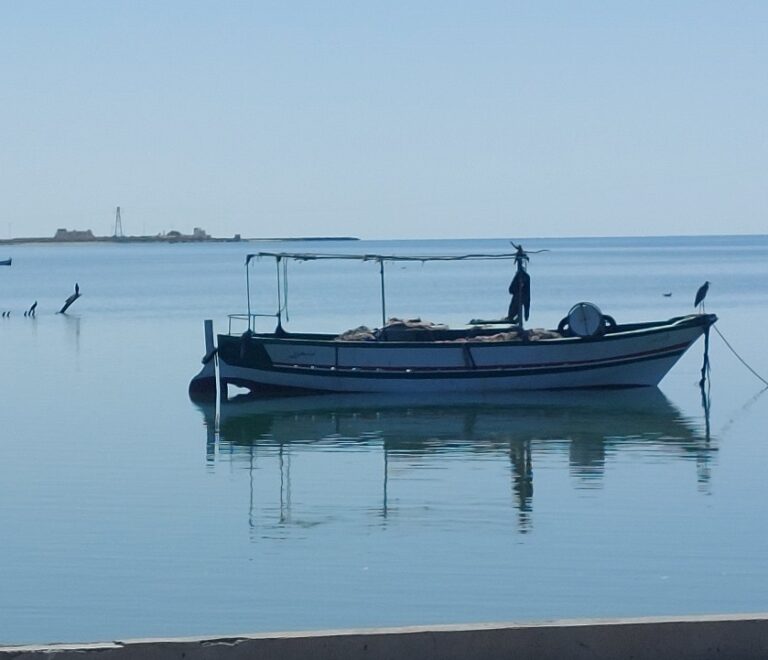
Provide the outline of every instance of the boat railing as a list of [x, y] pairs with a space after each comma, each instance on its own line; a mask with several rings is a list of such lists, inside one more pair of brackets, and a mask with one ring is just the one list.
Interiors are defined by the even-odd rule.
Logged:
[[237, 332], [240, 334], [254, 327], [256, 319], [265, 317], [272, 318], [277, 318], [277, 314], [271, 313], [243, 313], [239, 314], [228, 314], [228, 334], [233, 334], [233, 324], [237, 326], [244, 326], [242, 332]]

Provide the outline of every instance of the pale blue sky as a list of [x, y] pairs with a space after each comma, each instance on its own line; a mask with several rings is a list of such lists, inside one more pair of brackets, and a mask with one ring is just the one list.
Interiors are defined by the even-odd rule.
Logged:
[[0, 237], [52, 233], [57, 227], [90, 228], [100, 234], [111, 233], [115, 205], [121, 205], [127, 234], [202, 226], [215, 235], [271, 236], [337, 234], [376, 238], [766, 233], [768, 225], [768, 2], [309, 2], [0, 1]]

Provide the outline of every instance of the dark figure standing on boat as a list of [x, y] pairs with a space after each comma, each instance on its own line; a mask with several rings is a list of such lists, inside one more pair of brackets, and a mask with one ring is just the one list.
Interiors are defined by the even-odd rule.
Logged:
[[530, 309], [530, 277], [526, 270], [527, 265], [529, 258], [521, 246], [513, 244], [516, 249], [515, 263], [517, 268], [516, 273], [509, 287], [509, 292], [512, 296], [507, 316], [508, 321], [522, 325], [522, 320], [528, 321]]

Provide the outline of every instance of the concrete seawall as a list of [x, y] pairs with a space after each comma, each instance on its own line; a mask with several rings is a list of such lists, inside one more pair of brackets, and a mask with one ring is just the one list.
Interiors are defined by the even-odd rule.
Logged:
[[638, 660], [727, 658], [732, 659], [768, 658], [768, 614], [735, 615], [603, 620], [572, 620], [519, 624], [484, 624], [258, 634], [215, 638], [153, 639], [90, 644], [0, 647], [0, 660], [242, 660], [261, 659], [279, 660], [414, 659], [424, 660], [571, 659], [631, 658]]

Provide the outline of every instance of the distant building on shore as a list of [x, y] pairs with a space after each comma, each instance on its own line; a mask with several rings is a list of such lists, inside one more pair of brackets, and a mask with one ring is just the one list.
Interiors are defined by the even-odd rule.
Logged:
[[96, 238], [90, 229], [86, 230], [68, 230], [64, 228], [59, 228], [56, 232], [53, 239], [54, 241], [69, 242], [73, 242], [94, 241]]
[[161, 235], [161, 238], [172, 241], [206, 241], [211, 240], [212, 237], [203, 229], [198, 227], [194, 227], [192, 235], [184, 234], [180, 231], [174, 230], [169, 231], [165, 234]]

